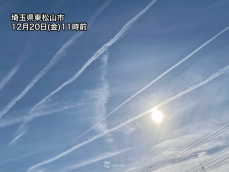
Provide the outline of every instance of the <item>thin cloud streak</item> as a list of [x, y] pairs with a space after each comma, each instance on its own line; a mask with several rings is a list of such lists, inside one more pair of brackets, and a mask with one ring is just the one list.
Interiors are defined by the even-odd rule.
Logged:
[[[71, 104], [66, 105], [62, 107], [56, 107], [55, 109], [51, 109], [51, 110], [44, 113], [35, 113], [31, 115], [27, 116], [27, 117], [19, 127], [15, 133], [16, 137], [18, 137], [18, 135], [21, 135], [21, 138], [25, 133], [26, 131], [27, 133], [28, 127], [29, 129], [28, 123], [33, 120], [33, 119], [41, 116], [48, 115], [58, 112], [59, 112], [72, 108], [78, 107], [83, 105], [87, 100], [88, 99], [83, 99], [85, 100], [82, 100], [78, 102]], [[21, 133], [24, 133], [22, 136]], [[18, 140], [20, 138], [19, 136]]]
[[24, 135], [26, 131], [23, 132], [13, 139], [9, 144], [9, 145], [13, 145], [18, 139]]
[[104, 159], [118, 155], [133, 149], [134, 148], [127, 148], [129, 149], [125, 149], [118, 151], [108, 152], [103, 154], [96, 157], [82, 162], [68, 167], [66, 167], [57, 172], [65, 172], [77, 169], [91, 164]]
[[[107, 52], [102, 58], [102, 63], [103, 63], [101, 67], [101, 87], [95, 90], [93, 94], [93, 96], [97, 99], [95, 103], [95, 112], [97, 116], [102, 114], [105, 115], [106, 111], [105, 105], [108, 99], [109, 93], [109, 87], [107, 83], [105, 78], [106, 74], [106, 70], [107, 62], [109, 55]], [[32, 113], [26, 117], [28, 118], [24, 118], [24, 121], [19, 127], [15, 133], [16, 137], [19, 135], [24, 136], [20, 134], [22, 133], [25, 133], [28, 129], [29, 128], [28, 123], [32, 121], [35, 117], [36, 118], [40, 116], [36, 113], [34, 112], [30, 112]], [[73, 108], [77, 106], [74, 105], [66, 105], [66, 107], [62, 107], [61, 109], [57, 110], [57, 109], [53, 111], [51, 109], [51, 112], [60, 111], [62, 111], [69, 108]], [[100, 132], [102, 132], [106, 131], [106, 125], [104, 122], [99, 128]], [[79, 102], [78, 105], [83, 104]], [[39, 115], [42, 116], [42, 115], [43, 114]]]
[[30, 45], [32, 44], [27, 44], [29, 45], [25, 46], [23, 51], [21, 55], [20, 55], [17, 63], [11, 70], [0, 82], [0, 92], [4, 87], [12, 78], [16, 73], [21, 66], [22, 64], [28, 56], [30, 56], [33, 50], [32, 46]]
[[66, 86], [71, 83], [80, 76], [87, 67], [95, 60], [101, 55], [111, 46], [118, 40], [124, 36], [124, 34], [138, 18], [146, 12], [156, 1], [157, 0], [153, 0], [140, 12], [135, 16], [127, 23], [123, 26], [121, 30], [108, 42], [104, 45], [89, 59], [75, 75], [67, 81], [65, 82], [58, 88], [52, 92], [44, 98], [36, 105], [33, 107], [31, 111], [35, 110], [36, 108], [52, 96], [56, 93], [58, 92]]
[[[110, 54], [106, 53], [102, 56], [101, 61], [102, 59], [102, 64], [100, 68], [101, 69], [100, 86], [92, 92], [94, 98], [96, 99], [94, 104], [95, 108], [95, 118], [98, 119], [104, 116], [105, 116], [106, 112], [106, 108], [105, 106], [108, 100], [110, 94], [109, 90], [109, 86], [106, 80], [106, 74], [107, 62]], [[97, 128], [100, 132], [104, 132], [106, 129], [106, 121], [103, 122], [105, 123], [103, 123]]]
[[0, 161], [0, 164], [4, 164], [10, 162], [18, 161], [24, 158], [32, 156], [36, 154], [44, 152], [58, 148], [60, 146], [49, 146], [51, 147], [47, 148], [40, 150], [41, 149], [25, 154], [18, 157], [14, 157], [13, 159], [9, 159], [4, 161]]
[[[89, 59], [75, 75], [67, 81], [65, 82], [59, 87], [44, 98], [30, 110], [30, 114], [32, 112], [39, 106], [47, 100], [56, 93], [58, 92], [66, 86], [71, 83], [78, 78], [89, 65], [95, 60], [99, 57], [111, 46], [117, 41], [124, 36], [125, 33], [137, 19], [143, 15], [156, 1], [157, 0], [153, 0], [141, 11], [136, 15], [128, 22], [124, 25], [120, 31], [108, 42], [104, 45]], [[26, 120], [25, 123], [27, 122]]]
[[46, 164], [48, 164], [62, 157], [79, 148], [101, 137], [122, 127], [125, 125], [130, 123], [144, 116], [157, 109], [182, 96], [197, 88], [206, 84], [212, 80], [218, 77], [223, 74], [229, 70], [229, 65], [225, 66], [227, 67], [222, 68], [200, 83], [198, 84], [196, 84], [183, 91], [179, 93], [174, 96], [167, 99], [153, 108], [148, 110], [145, 112], [140, 114], [135, 117], [129, 119], [115, 127], [111, 129], [110, 129], [103, 133], [98, 135], [91, 138], [86, 141], [80, 143], [76, 145], [62, 153], [54, 157], [37, 164], [27, 169], [27, 171], [31, 171], [37, 168]]
[[98, 10], [89, 18], [88, 22], [89, 28], [90, 26], [91, 25], [92, 25], [94, 21], [101, 12], [114, 0], [106, 0]]
[[229, 26], [223, 30], [206, 42], [199, 47], [187, 56], [170, 68], [166, 71], [151, 82], [140, 90], [133, 95], [125, 101], [122, 103], [112, 111], [103, 118], [100, 120], [93, 126], [90, 129], [83, 133], [75, 139], [75, 141], [81, 137], [86, 134], [98, 125], [98, 124], [109, 116], [111, 115], [127, 103], [132, 99], [149, 87], [159, 80], [160, 79], [165, 75], [181, 64], [187, 60], [200, 50], [215, 39], [219, 36], [225, 32], [229, 29]]
[[[81, 106], [81, 104], [82, 106], [84, 102], [85, 104], [87, 100], [86, 100], [81, 102], [81, 101], [74, 103], [63, 106], [58, 106], [53, 109], [45, 111], [42, 111], [34, 112], [32, 117], [33, 117], [32, 119], [36, 118], [41, 116], [48, 115], [59, 112], [69, 109]], [[20, 117], [9, 119], [2, 119], [0, 122], [0, 128], [6, 127], [12, 125], [23, 122], [23, 121], [30, 120], [31, 116], [27, 115], [27, 116]], [[22, 129], [20, 133], [24, 131], [26, 129]]]
[[6, 83], [10, 81], [14, 74], [17, 72], [21, 65], [21, 63], [17, 65], [1, 80], [0, 85], [0, 92], [6, 84]]
[[[85, 32], [77, 32], [74, 36], [69, 39], [60, 49], [53, 57], [50, 61], [33, 79], [21, 93], [16, 97], [5, 107], [3, 109], [0, 113], [0, 118], [10, 110], [16, 103], [18, 101], [23, 98], [28, 91], [48, 72], [51, 68], [55, 66], [55, 64], [59, 62], [64, 55], [65, 57], [65, 52], [68, 47], [79, 37]], [[105, 3], [96, 11], [94, 15], [91, 16], [89, 20], [91, 22], [87, 24], [90, 26], [93, 23], [95, 19], [105, 8], [111, 1], [112, 0], [107, 0], [109, 1], [105, 1]]]

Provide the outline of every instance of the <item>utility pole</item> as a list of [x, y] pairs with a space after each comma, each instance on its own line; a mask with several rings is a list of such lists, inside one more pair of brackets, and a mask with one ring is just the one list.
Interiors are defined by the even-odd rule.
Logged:
[[198, 155], [197, 153], [195, 157], [198, 159], [199, 162], [201, 167], [201, 171], [204, 171], [205, 172], [204, 167], [201, 163], [199, 159]]

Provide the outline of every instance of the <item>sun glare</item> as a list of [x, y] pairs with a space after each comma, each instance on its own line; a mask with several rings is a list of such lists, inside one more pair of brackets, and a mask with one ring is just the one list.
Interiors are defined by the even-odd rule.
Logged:
[[162, 113], [160, 111], [156, 110], [152, 112], [152, 118], [156, 123], [160, 123], [162, 121], [163, 117]]

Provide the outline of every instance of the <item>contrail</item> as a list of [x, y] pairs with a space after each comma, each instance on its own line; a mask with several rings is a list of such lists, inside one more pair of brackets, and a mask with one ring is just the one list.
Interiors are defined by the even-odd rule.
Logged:
[[[41, 116], [48, 115], [59, 112], [69, 109], [81, 106], [87, 102], [88, 101], [86, 98], [85, 100], [81, 100], [78, 102], [66, 105], [62, 105], [61, 107], [57, 107], [53, 109], [43, 112], [42, 111], [38, 112], [35, 112], [31, 115], [26, 116], [14, 119], [3, 121], [3, 120], [0, 122], [0, 127], [2, 127], [1, 125], [6, 126], [6, 125], [10, 125], [14, 124], [18, 122], [23, 122], [19, 127], [15, 133], [16, 136], [15, 137], [12, 142], [14, 141], [14, 142], [19, 139], [27, 132], [28, 128], [28, 126], [26, 124], [33, 119]], [[9, 145], [11, 145], [10, 143]]]
[[25, 131], [23, 132], [12, 140], [9, 144], [10, 145], [11, 145], [15, 142], [21, 137], [25, 134]]
[[102, 54], [112, 45], [119, 39], [122, 38], [122, 37], [124, 34], [136, 20], [148, 10], [156, 1], [157, 0], [153, 0], [140, 12], [135, 16], [127, 23], [123, 26], [121, 30], [108, 42], [104, 45], [89, 59], [75, 75], [67, 81], [65, 82], [58, 88], [52, 92], [44, 98], [37, 104], [31, 109], [31, 112], [35, 110], [36, 108], [53, 95], [72, 82], [79, 77], [84, 70], [95, 60]]
[[90, 17], [88, 21], [88, 25], [92, 25], [92, 24], [98, 15], [110, 4], [113, 0], [106, 0], [98, 10]]
[[32, 51], [30, 50], [34, 50], [33, 49], [29, 43], [27, 46], [25, 46], [23, 51], [21, 55], [20, 55], [17, 63], [11, 70], [0, 82], [0, 91], [2, 90], [4, 86], [8, 83], [18, 70], [19, 69], [21, 65], [27, 57], [31, 55]]
[[[100, 68], [101, 72], [100, 81], [99, 87], [92, 91], [92, 97], [95, 98], [94, 107], [95, 114], [95, 118], [99, 119], [100, 118], [106, 115], [106, 108], [105, 106], [108, 100], [110, 94], [109, 90], [109, 86], [106, 80], [106, 74], [107, 62], [109, 57], [109, 53], [108, 52], [104, 54], [101, 59], [102, 63], [101, 67]], [[103, 132], [107, 130], [106, 127], [106, 122], [105, 120], [103, 125], [102, 123], [100, 127], [99, 125], [97, 129], [101, 132]]]
[[[79, 37], [85, 32], [78, 32], [68, 40], [53, 57], [47, 65], [40, 71], [20, 94], [16, 97], [5, 107], [3, 109], [0, 113], [0, 118], [12, 108], [16, 103], [18, 101], [23, 98], [28, 91], [49, 71], [65, 54], [66, 49]], [[95, 19], [105, 8], [112, 0], [107, 0], [91, 17], [90, 20], [89, 18], [90, 24], [88, 21], [88, 26], [91, 26]]]
[[[69, 109], [81, 106], [83, 106], [81, 105], [87, 103], [88, 100], [87, 99], [85, 100], [74, 103], [62, 106], [56, 107], [50, 110], [44, 111], [42, 111], [34, 112], [32, 117], [33, 117], [34, 118], [40, 117], [41, 116], [48, 115], [59, 112]], [[17, 117], [18, 118], [4, 119], [0, 120], [0, 128], [6, 127], [12, 125], [23, 122], [24, 121], [28, 120], [32, 116], [28, 115], [27, 116]]]
[[[67, 81], [65, 82], [59, 87], [44, 98], [37, 104], [31, 109], [29, 113], [33, 112], [36, 108], [52, 96], [56, 93], [58, 92], [66, 86], [72, 82], [79, 77], [88, 66], [101, 55], [112, 45], [118, 40], [119, 40], [135, 21], [149, 9], [156, 1], [157, 0], [153, 0], [140, 12], [136, 15], [128, 22], [124, 25], [120, 31], [108, 42], [104, 45], [89, 59], [75, 75]], [[30, 120], [26, 121], [22, 124], [26, 123]], [[21, 129], [20, 130], [22, 130], [23, 126], [20, 126]], [[19, 133], [21, 133], [20, 132], [18, 129]]]
[[229, 26], [223, 30], [206, 42], [199, 47], [187, 56], [170, 68], [147, 85], [133, 95], [125, 101], [122, 103], [112, 111], [100, 120], [93, 126], [90, 129], [83, 133], [79, 136], [72, 142], [74, 142], [81, 137], [93, 129], [102, 121], [115, 112], [127, 103], [132, 99], [142, 92], [143, 91], [156, 82], [165, 75], [181, 64], [187, 60], [200, 50], [212, 41], [229, 29]]
[[[101, 119], [101, 115], [105, 117], [106, 111], [105, 105], [108, 99], [109, 95], [109, 87], [107, 83], [105, 78], [106, 72], [107, 61], [109, 57], [109, 55], [110, 54], [106, 53], [102, 56], [101, 76], [100, 81], [101, 79], [101, 87], [95, 90], [93, 93], [96, 98], [95, 105], [95, 112], [96, 116], [100, 117]], [[30, 112], [30, 114], [23, 122], [19, 127], [15, 133], [16, 136], [19, 140], [18, 135], [24, 136], [20, 134], [22, 133], [26, 134], [24, 132], [28, 130], [28, 126], [27, 124], [33, 120], [33, 119], [38, 117], [38, 114], [35, 112]], [[100, 132], [103, 132], [107, 130], [106, 127], [106, 125], [104, 124], [99, 128]], [[1, 126], [1, 121], [0, 123], [0, 128]], [[56, 110], [55, 108], [54, 112]]]
[[11, 79], [13, 76], [17, 71], [21, 65], [21, 64], [22, 63], [18, 64], [4, 77], [0, 83], [0, 90], [2, 90], [2, 89], [9, 80], [11, 80]]
[[110, 129], [103, 133], [98, 135], [91, 138], [86, 141], [80, 143], [76, 145], [62, 153], [52, 158], [46, 160], [33, 166], [26, 170], [29, 171], [34, 170], [34, 169], [44, 165], [47, 164], [48, 164], [62, 157], [79, 148], [101, 137], [105, 135], [110, 132], [114, 131], [122, 127], [127, 124], [132, 122], [142, 117], [159, 108], [180, 97], [199, 87], [204, 85], [223, 74], [229, 70], [229, 65], [227, 65], [227, 66], [221, 69], [214, 73], [209, 77], [200, 83], [192, 86], [185, 90], [179, 93], [174, 96], [169, 98], [156, 106], [154, 108], [150, 109], [145, 112], [140, 114], [135, 117], [129, 119], [115, 127], [111, 129]]
[[[105, 52], [101, 57], [102, 64], [100, 68], [101, 71], [99, 81], [100, 79], [99, 87], [95, 88], [91, 94], [91, 95], [95, 100], [93, 104], [94, 108], [95, 120], [93, 120], [93, 125], [96, 123], [94, 122], [103, 117], [106, 115], [106, 106], [105, 106], [108, 100], [110, 95], [109, 86], [106, 79], [107, 67], [108, 60], [109, 56], [109, 52]], [[102, 133], [107, 130], [107, 122], [105, 119], [101, 124], [96, 127], [96, 129], [100, 132], [98, 133]], [[113, 139], [111, 135], [107, 135], [105, 139], [108, 143], [112, 141], [113, 141]]]
[[[25, 125], [20, 125], [20, 126], [16, 132], [15, 131], [16, 136], [13, 139], [9, 144], [10, 146], [18, 140], [27, 132], [26, 123], [25, 124], [23, 123]], [[66, 110], [67, 109], [76, 107], [76, 105], [69, 105], [71, 106], [67, 106], [60, 108], [56, 108], [58, 109], [53, 110], [43, 113], [35, 113], [33, 114], [33, 118], [36, 118], [40, 116], [49, 115], [53, 113], [54, 113]], [[17, 118], [13, 120], [12, 121], [14, 125], [16, 122], [20, 122], [30, 120], [30, 116], [26, 117]], [[3, 124], [7, 124], [4, 122], [3, 120]], [[1, 124], [0, 122], [0, 126], [1, 128]]]
[[134, 148], [129, 148], [127, 149], [126, 149], [118, 151], [108, 152], [93, 158], [82, 162], [68, 167], [58, 170], [58, 172], [65, 172], [77, 169], [85, 166], [96, 162], [104, 159], [118, 155], [128, 151]]

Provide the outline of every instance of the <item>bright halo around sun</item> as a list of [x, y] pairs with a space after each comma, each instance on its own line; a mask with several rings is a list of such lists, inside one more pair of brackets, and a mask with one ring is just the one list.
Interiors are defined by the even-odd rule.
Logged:
[[160, 111], [156, 110], [152, 112], [152, 118], [156, 123], [160, 123], [162, 121], [163, 117], [162, 113]]

